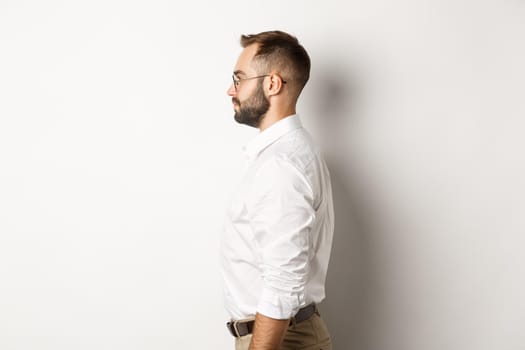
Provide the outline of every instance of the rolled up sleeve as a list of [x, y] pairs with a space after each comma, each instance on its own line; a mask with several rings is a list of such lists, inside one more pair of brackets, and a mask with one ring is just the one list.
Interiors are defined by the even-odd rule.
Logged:
[[260, 268], [262, 272], [263, 287], [261, 291], [257, 308], [257, 312], [269, 317], [277, 319], [286, 319], [292, 317], [305, 303], [306, 287], [309, 269], [309, 251], [311, 244], [310, 232], [315, 219], [313, 192], [306, 176], [299, 170], [297, 166], [286, 159], [274, 158], [265, 162], [261, 167], [251, 187], [248, 206], [250, 215], [250, 223], [260, 255]]

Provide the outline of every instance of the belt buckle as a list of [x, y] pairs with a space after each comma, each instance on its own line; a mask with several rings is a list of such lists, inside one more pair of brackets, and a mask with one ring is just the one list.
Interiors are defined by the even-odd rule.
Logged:
[[229, 331], [234, 337], [239, 337], [238, 332], [235, 326], [235, 321], [230, 321], [232, 322], [227, 322], [227, 324], [226, 324]]
[[[230, 331], [230, 332], [234, 337], [239, 338], [247, 334], [249, 334], [248, 329], [248, 327], [245, 322], [237, 321], [232, 321], [227, 323], [227, 326]], [[239, 325], [243, 326], [245, 331], [244, 334], [241, 334], [241, 332], [238, 327]]]
[[250, 329], [251, 327], [253, 331], [253, 326], [254, 320], [236, 320], [227, 323], [227, 327], [232, 335], [239, 338], [248, 334], [252, 334]]

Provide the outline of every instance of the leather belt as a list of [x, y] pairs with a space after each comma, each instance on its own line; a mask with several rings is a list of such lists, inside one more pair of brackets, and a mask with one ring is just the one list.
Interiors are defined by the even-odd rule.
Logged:
[[[230, 332], [234, 337], [241, 337], [245, 335], [252, 334], [255, 322], [253, 319], [248, 321], [235, 321], [227, 322], [226, 326]], [[295, 316], [290, 319], [290, 325], [299, 323], [304, 321], [308, 319], [315, 313], [319, 313], [316, 304], [312, 303], [300, 309]]]

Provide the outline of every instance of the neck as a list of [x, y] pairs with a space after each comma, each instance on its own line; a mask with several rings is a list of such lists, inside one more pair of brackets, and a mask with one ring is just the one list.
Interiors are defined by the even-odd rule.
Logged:
[[269, 109], [264, 118], [263, 118], [259, 127], [260, 133], [272, 125], [286, 117], [291, 115], [296, 114], [295, 106], [291, 106], [287, 108], [285, 108], [272, 110], [272, 108]]

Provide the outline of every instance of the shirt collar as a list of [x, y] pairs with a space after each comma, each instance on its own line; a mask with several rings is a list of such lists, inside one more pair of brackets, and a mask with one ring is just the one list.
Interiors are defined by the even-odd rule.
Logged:
[[247, 144], [243, 148], [244, 154], [249, 158], [253, 159], [264, 149], [290, 131], [303, 127], [298, 114], [294, 114], [284, 118], [275, 123], [260, 133]]

